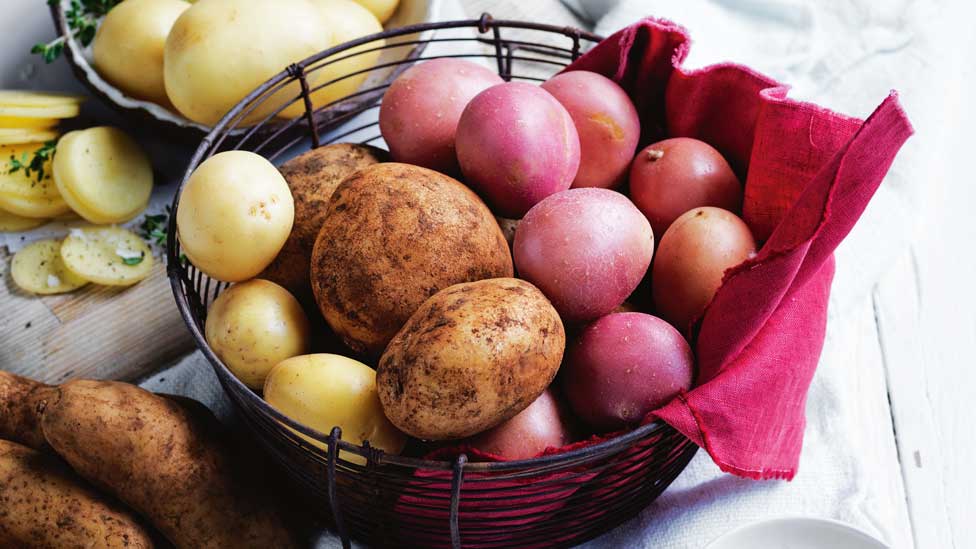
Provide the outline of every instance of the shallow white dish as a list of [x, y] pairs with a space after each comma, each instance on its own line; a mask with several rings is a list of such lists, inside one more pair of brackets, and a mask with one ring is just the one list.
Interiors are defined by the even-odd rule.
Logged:
[[826, 519], [795, 517], [797, 518], [781, 518], [751, 523], [735, 529], [723, 535], [708, 545], [706, 549], [889, 549], [888, 545], [860, 530], [838, 521]]

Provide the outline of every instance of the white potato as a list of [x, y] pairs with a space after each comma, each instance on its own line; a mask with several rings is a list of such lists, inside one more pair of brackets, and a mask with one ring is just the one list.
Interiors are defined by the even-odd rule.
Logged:
[[[236, 104], [255, 88], [290, 65], [331, 46], [334, 41], [329, 26], [324, 22], [318, 9], [308, 0], [206, 0], [194, 4], [177, 19], [166, 41], [164, 59], [164, 78], [167, 95], [175, 107], [186, 117], [201, 124], [214, 125]], [[256, 123], [300, 93], [299, 82], [293, 82], [266, 100], [242, 121], [243, 126]]]
[[128, 95], [169, 106], [164, 83], [164, 45], [173, 23], [191, 5], [183, 0], [126, 0], [112, 9], [100, 24], [92, 45], [94, 65], [99, 74]]
[[80, 229], [72, 229], [68, 237], [64, 239], [60, 249], [61, 258], [67, 269], [82, 278], [98, 284], [112, 286], [130, 286], [148, 277], [151, 272], [154, 262], [151, 250], [143, 239], [127, 230], [116, 227], [87, 227]]
[[0, 116], [0, 128], [15, 129], [13, 128], [24, 129], [51, 129], [58, 125], [61, 121], [57, 118], [22, 116]]
[[67, 133], [59, 141], [53, 164], [53, 177], [60, 193], [73, 210], [90, 222], [104, 224], [125, 222], [133, 218], [146, 208], [152, 190], [153, 182], [152, 167], [148, 158], [140, 146], [122, 131], [112, 127], [96, 127]]
[[[368, 440], [372, 446], [394, 454], [400, 453], [407, 439], [384, 415], [377, 392], [375, 371], [359, 361], [333, 354], [313, 354], [294, 357], [277, 364], [268, 376], [264, 388], [264, 398], [274, 408], [297, 422], [326, 434], [336, 425], [342, 429], [342, 439], [355, 444]], [[344, 459], [363, 464], [363, 459], [347, 454]], [[320, 442], [311, 441], [318, 446], [325, 447]]]
[[383, 23], [390, 19], [395, 12], [399, 4], [399, 0], [354, 0], [359, 4], [366, 8], [373, 13], [376, 18]]
[[58, 132], [52, 129], [34, 128], [0, 128], [0, 145], [19, 144], [23, 144], [48, 141], [57, 138]]
[[60, 194], [52, 177], [52, 164], [49, 159], [42, 164], [43, 177], [38, 178], [38, 173], [33, 171], [28, 175], [24, 166], [14, 170], [14, 161], [28, 165], [39, 148], [44, 147], [41, 143], [0, 146], [0, 208], [22, 217], [47, 218], [63, 215], [71, 210]]
[[0, 90], [0, 107], [24, 107], [39, 108], [68, 105], [79, 105], [85, 101], [85, 96], [28, 90]]
[[[356, 92], [368, 76], [367, 72], [344, 78], [331, 84], [326, 83], [350, 74], [372, 68], [377, 62], [381, 54], [381, 50], [359, 53], [384, 46], [385, 40], [378, 40], [363, 44], [341, 52], [334, 57], [354, 56], [344, 60], [329, 62], [333, 57], [321, 61], [330, 63], [311, 73], [318, 85], [328, 84], [312, 93], [312, 100], [314, 108], [322, 107]], [[333, 30], [336, 44], [342, 43], [371, 34], [382, 32], [383, 26], [369, 10], [352, 0], [313, 0], [320, 9], [329, 27]], [[281, 116], [289, 118], [301, 116], [305, 113], [304, 101], [297, 100], [283, 110]]]
[[214, 352], [243, 383], [252, 389], [261, 390], [270, 371], [276, 364], [291, 357], [307, 353], [310, 345], [308, 320], [299, 302], [284, 288], [272, 282], [261, 279], [252, 279], [232, 286], [220, 294], [210, 307], [205, 324], [206, 339]]
[[287, 183], [276, 167], [260, 155], [245, 151], [227, 151], [215, 155], [202, 163], [187, 180], [180, 195], [177, 216], [178, 237], [184, 253], [195, 266], [213, 278], [224, 281], [237, 282], [255, 277], [274, 260], [290, 233], [294, 222], [294, 201]]
[[17, 286], [29, 292], [39, 294], [54, 294], [68, 292], [86, 285], [88, 281], [68, 270], [62, 262], [60, 254], [61, 242], [57, 240], [52, 239], [35, 242], [24, 247], [14, 255], [11, 266], [11, 273], [13, 280]]
[[31, 229], [41, 225], [49, 221], [48, 219], [26, 217], [17, 215], [0, 208], [0, 232], [18, 232]]

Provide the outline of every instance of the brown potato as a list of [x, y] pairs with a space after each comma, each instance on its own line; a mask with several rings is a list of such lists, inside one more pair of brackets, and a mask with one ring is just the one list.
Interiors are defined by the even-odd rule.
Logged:
[[428, 169], [399, 163], [383, 163], [370, 166], [351, 175], [335, 191], [313, 251], [311, 270], [312, 288], [322, 314], [336, 333], [355, 351], [373, 357], [380, 355], [388, 343], [419, 306], [437, 291], [454, 284], [490, 278], [513, 276], [512, 257], [503, 234], [489, 209], [472, 191], [452, 178]]
[[0, 547], [113, 548], [153, 548], [152, 539], [131, 513], [108, 501], [97, 493], [55, 458], [16, 443], [0, 440]]
[[35, 409], [38, 404], [55, 389], [50, 386], [0, 370], [0, 438], [26, 445], [35, 449], [44, 449], [47, 445], [38, 423], [38, 417]]
[[541, 292], [528, 282], [510, 277], [454, 285], [437, 293], [420, 307], [391, 341], [377, 368], [377, 388], [386, 416], [401, 430], [420, 439], [437, 440], [467, 437], [489, 429], [513, 417], [531, 404], [548, 386], [558, 370], [565, 347], [565, 331], [557, 312]]
[[177, 547], [212, 548], [239, 547], [292, 547], [296, 544], [283, 525], [273, 503], [255, 490], [254, 479], [243, 478], [236, 466], [241, 462], [232, 460], [217, 428], [216, 419], [201, 407], [187, 407], [175, 400], [151, 393], [131, 384], [80, 380], [67, 382], [56, 389], [41, 410], [40, 425], [49, 444], [80, 476], [110, 493], [149, 520]]
[[277, 256], [259, 277], [272, 281], [286, 288], [301, 301], [311, 301], [311, 290], [309, 278], [310, 260], [315, 241], [327, 211], [329, 201], [335, 189], [348, 176], [358, 170], [370, 165], [386, 161], [389, 155], [386, 151], [367, 145], [342, 143], [323, 146], [300, 155], [282, 164], [279, 168], [291, 191], [294, 201], [294, 223], [291, 233]]

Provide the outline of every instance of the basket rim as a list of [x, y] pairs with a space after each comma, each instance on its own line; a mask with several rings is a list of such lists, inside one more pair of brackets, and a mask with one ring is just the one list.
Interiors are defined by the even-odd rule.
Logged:
[[[596, 43], [602, 40], [601, 36], [578, 28], [516, 20], [494, 19], [486, 12], [480, 18], [448, 21], [420, 23], [383, 31], [339, 44], [308, 57], [280, 72], [252, 91], [221, 118], [204, 137], [189, 161], [186, 171], [174, 194], [168, 225], [169, 237], [166, 248], [167, 273], [178, 309], [198, 348], [204, 355], [222, 383], [229, 383], [251, 404], [264, 414], [299, 433], [322, 443], [331, 444], [333, 435], [324, 433], [300, 423], [278, 411], [236, 377], [211, 349], [194, 317], [181, 273], [185, 269], [180, 262], [178, 240], [175, 236], [178, 205], [186, 182], [222, 133], [249, 103], [286, 79], [291, 78], [306, 67], [326, 58], [368, 42], [428, 31], [457, 28], [476, 27], [482, 34], [503, 27], [556, 33]], [[615, 453], [634, 442], [657, 432], [674, 429], [658, 419], [607, 440], [560, 453], [519, 460], [491, 462], [468, 462], [463, 468], [470, 472], [500, 472], [544, 467], [566, 461]], [[426, 459], [390, 454], [369, 447], [367, 442], [359, 446], [343, 440], [339, 437], [334, 442], [336, 449], [374, 460], [375, 465], [387, 464], [418, 469], [450, 471], [456, 466], [454, 461]]]

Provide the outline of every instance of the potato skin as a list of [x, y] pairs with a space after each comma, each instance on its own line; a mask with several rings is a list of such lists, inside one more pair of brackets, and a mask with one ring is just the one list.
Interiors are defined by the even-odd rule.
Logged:
[[513, 417], [531, 404], [549, 385], [558, 370], [565, 348], [565, 331], [558, 314], [542, 293], [528, 282], [512, 278], [498, 278], [454, 285], [439, 292], [423, 304], [396, 335], [381, 358], [377, 371], [377, 388], [386, 416], [401, 430], [420, 439], [439, 440], [468, 437], [491, 428]]
[[187, 407], [173, 400], [125, 383], [78, 380], [61, 384], [42, 410], [41, 427], [50, 446], [82, 477], [113, 495], [152, 522], [162, 534], [178, 547], [210, 548], [241, 547], [291, 547], [295, 545], [269, 500], [254, 491], [253, 480], [240, 477], [216, 426], [216, 418], [197, 407]]
[[312, 288], [321, 312], [329, 324], [352, 350], [376, 358], [414, 311], [435, 292], [454, 284], [490, 278], [513, 276], [512, 260], [505, 237], [488, 208], [472, 191], [452, 178], [428, 169], [399, 163], [383, 163], [370, 166], [351, 175], [335, 191], [313, 251], [311, 271]]
[[48, 446], [38, 423], [38, 417], [35, 411], [39, 403], [54, 390], [54, 387], [37, 382], [33, 380], [4, 371], [0, 371], [0, 439], [12, 441], [28, 446], [34, 449], [42, 449]]
[[347, 176], [367, 166], [388, 160], [389, 154], [385, 151], [372, 146], [342, 143], [323, 146], [304, 153], [282, 164], [279, 168], [289, 187], [294, 201], [294, 223], [290, 234], [276, 257], [259, 277], [272, 281], [286, 288], [302, 302], [310, 302], [312, 297], [309, 277], [310, 261], [316, 238], [326, 215], [330, 198], [337, 187]]
[[55, 458], [16, 443], [0, 440], [0, 542], [5, 547], [38, 548], [152, 548], [153, 544], [150, 536], [129, 512], [104, 499]]

